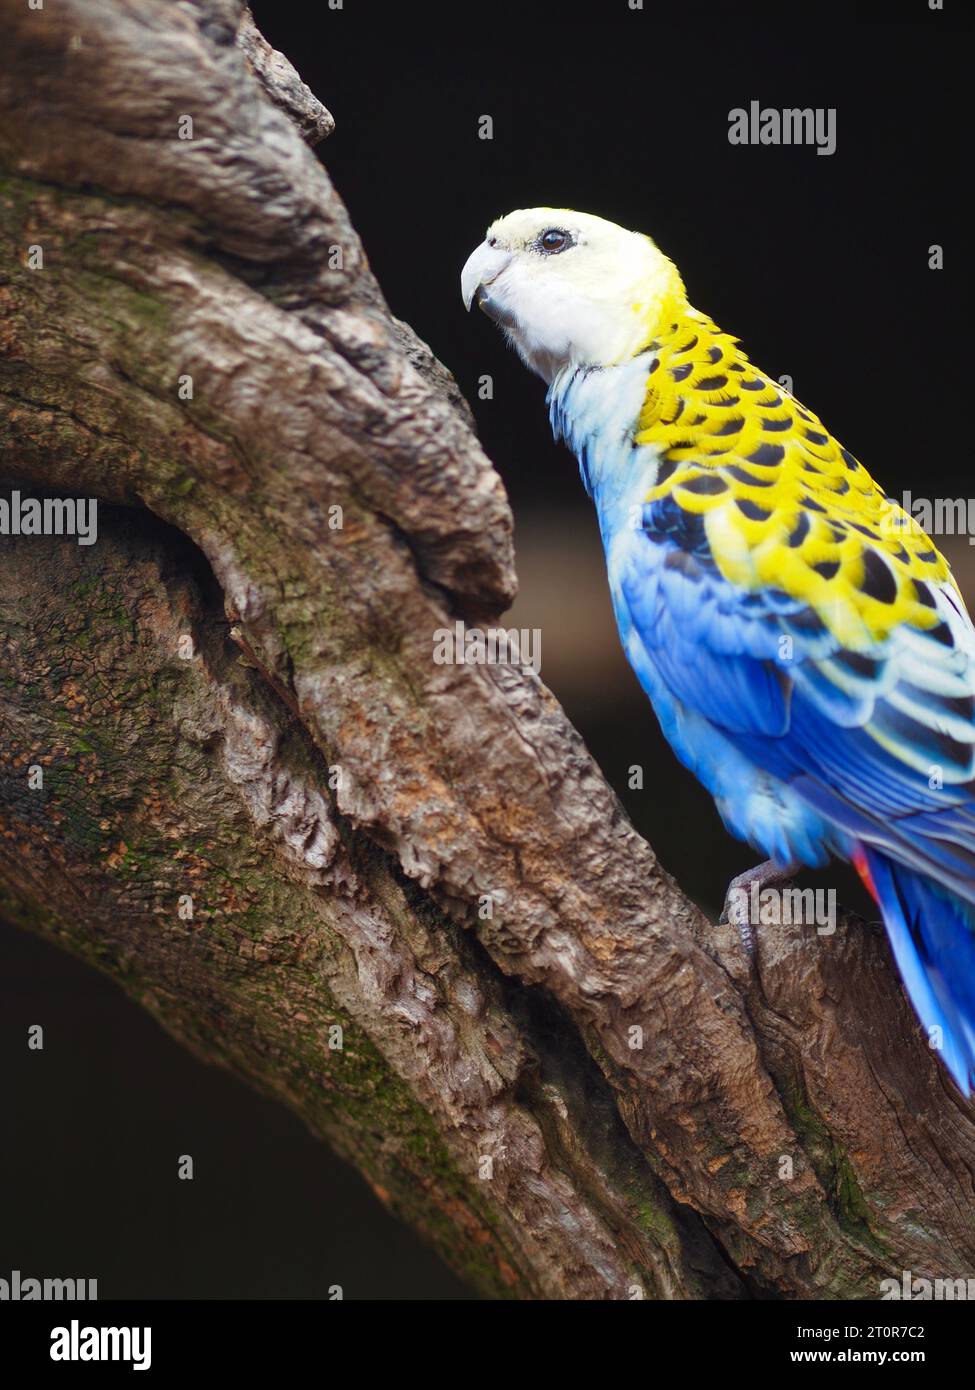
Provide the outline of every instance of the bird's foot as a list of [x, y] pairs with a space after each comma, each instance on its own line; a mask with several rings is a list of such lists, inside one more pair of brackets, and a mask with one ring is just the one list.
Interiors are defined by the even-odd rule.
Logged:
[[801, 866], [796, 861], [783, 866], [772, 859], [749, 869], [732, 879], [727, 891], [724, 907], [719, 922], [733, 924], [737, 928], [743, 946], [750, 959], [755, 957], [755, 929], [759, 921], [759, 901], [761, 893], [767, 888], [783, 884], [791, 880]]

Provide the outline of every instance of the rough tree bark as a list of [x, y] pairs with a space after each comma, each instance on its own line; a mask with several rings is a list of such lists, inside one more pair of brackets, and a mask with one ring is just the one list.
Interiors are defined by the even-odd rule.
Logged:
[[[514, 594], [511, 517], [451, 376], [387, 309], [345, 210], [310, 148], [332, 120], [235, 0], [68, 0], [40, 11], [0, 0], [5, 40], [0, 81], [0, 430], [9, 485], [102, 499], [98, 544], [86, 550], [64, 537], [0, 542], [0, 870], [4, 918], [61, 942], [113, 976], [202, 1058], [227, 1065], [291, 1106], [369, 1176], [376, 1190], [483, 1292], [520, 1297], [877, 1297], [884, 1275], [966, 1276], [975, 1266], [973, 1117], [939, 1069], [904, 1000], [881, 931], [847, 916], [832, 939], [796, 929], [765, 932], [754, 965], [682, 895], [635, 832], [555, 700], [529, 670], [432, 663], [433, 631], [457, 620], [496, 620]], [[26, 769], [41, 765], [44, 788], [31, 789]]]

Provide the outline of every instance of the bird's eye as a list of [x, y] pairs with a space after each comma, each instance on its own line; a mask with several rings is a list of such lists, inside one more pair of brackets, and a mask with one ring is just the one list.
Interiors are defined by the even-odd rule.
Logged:
[[545, 254], [555, 254], [564, 250], [572, 244], [570, 234], [562, 229], [552, 228], [543, 232], [538, 239], [538, 245]]

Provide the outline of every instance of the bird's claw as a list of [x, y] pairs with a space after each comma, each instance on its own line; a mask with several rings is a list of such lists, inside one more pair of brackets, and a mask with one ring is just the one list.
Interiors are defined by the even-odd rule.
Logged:
[[751, 916], [751, 906], [755, 899], [765, 888], [789, 882], [800, 866], [794, 863], [782, 866], [773, 860], [768, 860], [743, 872], [731, 880], [726, 894], [724, 906], [719, 921], [719, 925], [728, 924], [736, 927], [743, 947], [750, 960], [754, 960], [756, 949], [755, 924]]

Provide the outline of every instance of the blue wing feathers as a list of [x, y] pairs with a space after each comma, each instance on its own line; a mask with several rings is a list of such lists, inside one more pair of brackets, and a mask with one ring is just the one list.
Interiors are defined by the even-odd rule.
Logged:
[[[728, 827], [771, 856], [822, 864], [831, 852], [850, 856], [864, 847], [904, 985], [925, 1027], [941, 1029], [945, 1064], [966, 1095], [975, 1083], [975, 644], [950, 615], [952, 640], [911, 628], [869, 653], [845, 651], [809, 608], [776, 590], [743, 593], [720, 575], [703, 541], [698, 519], [654, 503], [655, 534], [629, 552], [626, 565], [617, 575], [615, 599], [624, 635], [632, 629], [640, 640], [626, 646], [678, 755], [710, 787]], [[777, 811], [767, 778], [790, 790], [790, 807], [802, 805], [798, 823], [780, 824], [761, 798]], [[782, 637], [792, 639], [784, 659]]]

